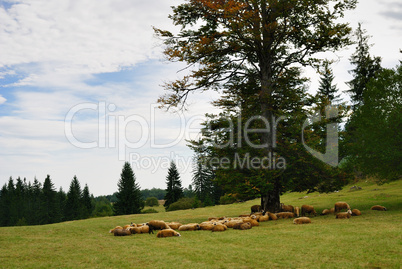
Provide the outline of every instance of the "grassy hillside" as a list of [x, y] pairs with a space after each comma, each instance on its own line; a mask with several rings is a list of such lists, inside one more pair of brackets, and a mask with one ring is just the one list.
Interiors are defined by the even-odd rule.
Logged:
[[[212, 216], [235, 216], [248, 213], [252, 204], [258, 204], [259, 200], [249, 201], [244, 203], [172, 212], [100, 218], [40, 226], [33, 226], [0, 228], [0, 268], [42, 267], [97, 268], [113, 267], [118, 268], [400, 268], [402, 249], [402, 181], [380, 186], [370, 183], [357, 183], [363, 190], [351, 191], [349, 186], [340, 192], [328, 194], [314, 194], [297, 193], [285, 194], [282, 198], [282, 202], [296, 206], [307, 204], [314, 205], [318, 213], [325, 208], [331, 208], [336, 201], [345, 201], [362, 211], [362, 216], [344, 220], [335, 219], [334, 215], [313, 217], [310, 225], [294, 225], [291, 220], [283, 220], [264, 222], [250, 230], [243, 231], [230, 229], [221, 233], [214, 233], [207, 231], [181, 232], [182, 237], [166, 238], [158, 238], [154, 235], [145, 234], [122, 237], [115, 237], [107, 231], [117, 225], [146, 222], [152, 219], [162, 219], [166, 221], [193, 222], [201, 222]], [[386, 206], [389, 211], [383, 212], [368, 210], [375, 204]]]

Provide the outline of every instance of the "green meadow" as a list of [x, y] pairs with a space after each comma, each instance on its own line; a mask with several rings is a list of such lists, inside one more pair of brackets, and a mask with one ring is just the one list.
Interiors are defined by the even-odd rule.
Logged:
[[[343, 220], [335, 219], [334, 215], [312, 217], [312, 223], [305, 225], [294, 225], [291, 219], [263, 222], [259, 226], [245, 231], [229, 229], [225, 232], [195, 231], [181, 232], [182, 237], [157, 238], [155, 234], [139, 234], [122, 237], [115, 237], [108, 231], [118, 225], [125, 225], [131, 222], [142, 223], [154, 219], [169, 221], [178, 221], [182, 223], [201, 222], [215, 216], [231, 217], [249, 213], [252, 205], [259, 203], [259, 199], [242, 203], [171, 212], [163, 212], [162, 206], [156, 208], [160, 213], [97, 218], [39, 226], [8, 227], [0, 228], [0, 268], [234, 268], [401, 268], [402, 262], [402, 180], [379, 186], [370, 182], [360, 182], [347, 186], [341, 191], [328, 194], [310, 193], [287, 193], [280, 198], [283, 203], [298, 206], [305, 204], [313, 205], [318, 213], [327, 208], [331, 208], [336, 201], [346, 201], [354, 208], [360, 209], [363, 215]], [[383, 212], [370, 210], [371, 206], [377, 204], [387, 207], [388, 211]], [[350, 190], [353, 185], [361, 186], [362, 190]]]

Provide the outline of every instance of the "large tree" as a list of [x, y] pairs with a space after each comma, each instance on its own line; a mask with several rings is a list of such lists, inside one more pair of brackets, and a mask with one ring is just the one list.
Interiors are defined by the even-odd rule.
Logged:
[[[260, 130], [254, 144], [260, 145], [252, 153], [261, 156], [274, 156], [277, 150], [276, 144], [277, 117], [281, 116], [284, 111], [289, 114], [294, 109], [291, 105], [298, 101], [288, 102], [287, 96], [291, 94], [291, 81], [300, 74], [298, 67], [319, 65], [320, 60], [315, 57], [316, 53], [336, 50], [350, 44], [349, 34], [352, 29], [345, 23], [339, 23], [338, 19], [344, 15], [345, 10], [356, 8], [356, 0], [310, 0], [306, 1], [278, 0], [189, 0], [173, 8], [173, 14], [169, 16], [174, 24], [181, 27], [177, 34], [159, 29], [154, 30], [163, 39], [166, 46], [164, 53], [169, 61], [179, 61], [187, 64], [188, 73], [180, 79], [165, 84], [165, 89], [170, 92], [158, 99], [161, 104], [168, 107], [184, 105], [190, 93], [195, 91], [214, 90], [221, 91], [225, 96], [244, 94], [241, 99], [248, 106], [254, 106], [254, 110], [247, 111], [250, 117], [259, 116], [260, 123], [264, 123], [265, 131]], [[257, 189], [262, 198], [262, 204], [267, 210], [276, 211], [280, 208], [280, 193], [286, 190], [290, 184], [282, 182], [283, 178], [274, 170], [249, 171], [253, 174], [250, 178], [238, 177], [236, 181], [243, 186], [243, 191], [253, 191]], [[289, 154], [295, 145], [288, 144], [287, 150]], [[303, 188], [312, 188], [316, 186], [304, 186]], [[307, 163], [299, 162], [302, 167]], [[286, 78], [285, 89], [283, 87]]]
[[401, 133], [402, 127], [402, 64], [393, 69], [385, 69], [377, 74], [376, 78], [371, 80], [367, 85], [362, 97], [362, 105], [353, 113], [354, 128], [354, 138], [355, 142], [350, 147], [354, 157], [354, 160], [361, 171], [368, 175], [376, 176], [380, 183], [400, 179], [402, 175], [402, 148], [401, 143], [402, 137]]
[[70, 184], [69, 190], [67, 194], [67, 197], [64, 210], [64, 214], [65, 220], [77, 220], [82, 218], [83, 211], [82, 196], [82, 191], [80, 183], [77, 178], [78, 177], [74, 176]]
[[354, 104], [354, 109], [363, 104], [363, 94], [367, 87], [366, 84], [380, 72], [382, 68], [381, 65], [381, 58], [379, 57], [371, 56], [369, 50], [371, 45], [368, 43], [370, 37], [365, 29], [363, 29], [360, 22], [354, 34], [357, 40], [357, 44], [356, 49], [350, 59], [351, 64], [354, 65], [354, 69], [348, 71], [353, 75], [353, 79], [347, 83], [350, 88], [348, 91]]
[[164, 207], [167, 209], [169, 205], [177, 201], [181, 198], [184, 197], [183, 190], [180, 178], [180, 176], [175, 163], [172, 161], [168, 170], [168, 174], [166, 178], [166, 182], [167, 186], [166, 191]]
[[60, 222], [61, 218], [61, 212], [57, 202], [57, 193], [49, 175], [47, 175], [43, 184], [42, 193], [42, 201], [41, 212], [42, 224], [47, 224], [51, 223]]
[[113, 204], [113, 208], [115, 215], [119, 215], [136, 214], [140, 213], [144, 206], [144, 202], [141, 195], [140, 188], [137, 182], [136, 183], [136, 178], [131, 166], [128, 162], [125, 162], [120, 176], [120, 180], [118, 182], [118, 192], [116, 193], [117, 201]]

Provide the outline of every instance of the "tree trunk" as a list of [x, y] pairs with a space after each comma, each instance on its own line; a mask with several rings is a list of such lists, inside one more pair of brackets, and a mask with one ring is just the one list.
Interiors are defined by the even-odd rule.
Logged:
[[280, 191], [279, 180], [275, 180], [275, 185], [273, 190], [269, 191], [266, 193], [261, 195], [261, 208], [266, 211], [271, 213], [280, 212]]

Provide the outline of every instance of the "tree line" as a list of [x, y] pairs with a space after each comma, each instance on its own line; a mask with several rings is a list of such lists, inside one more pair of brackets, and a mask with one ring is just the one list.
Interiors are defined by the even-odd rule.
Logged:
[[38, 225], [54, 223], [71, 220], [84, 219], [92, 216], [94, 208], [93, 197], [90, 193], [87, 185], [82, 189], [76, 176], [72, 179], [69, 190], [66, 194], [61, 187], [58, 192], [56, 190], [49, 175], [48, 175], [42, 184], [35, 178], [32, 184], [25, 179], [17, 178], [15, 181], [10, 177], [9, 181], [0, 189], [0, 226], [31, 225]]

